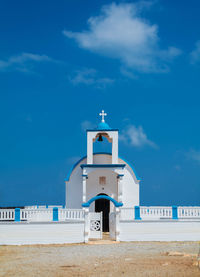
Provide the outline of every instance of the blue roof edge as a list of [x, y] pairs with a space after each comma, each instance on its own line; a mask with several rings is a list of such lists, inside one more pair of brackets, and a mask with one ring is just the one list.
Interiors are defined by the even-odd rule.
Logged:
[[[87, 158], [87, 155], [85, 156], [80, 159], [73, 165], [71, 169], [68, 173], [65, 179], [63, 180], [65, 181], [69, 181], [71, 175], [73, 171], [80, 162], [86, 158]], [[141, 181], [141, 179], [137, 174], [135, 169], [132, 164], [131, 164], [124, 159], [120, 157], [119, 158], [121, 159], [130, 166], [130, 167], [133, 171], [138, 181]], [[97, 153], [93, 153], [93, 155], [103, 154], [112, 155], [112, 153], [106, 152], [95, 152]]]
[[115, 129], [109, 128], [111, 129], [87, 129], [86, 132], [92, 132], [105, 131], [119, 131], [119, 129]]
[[81, 164], [80, 166], [81, 168], [88, 167], [98, 167], [96, 168], [101, 167], [116, 167], [120, 168], [121, 166], [123, 168], [127, 165], [125, 164]]

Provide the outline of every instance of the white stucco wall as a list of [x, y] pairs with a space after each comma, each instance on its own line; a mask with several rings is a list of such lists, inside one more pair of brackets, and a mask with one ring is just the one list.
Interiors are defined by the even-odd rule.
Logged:
[[93, 159], [93, 163], [96, 164], [112, 164], [112, 156], [110, 155], [101, 154], [97, 155], [94, 155]]
[[[123, 181], [123, 185], [122, 190], [123, 188], [122, 197], [123, 207], [127, 208], [131, 208], [139, 205], [139, 198], [140, 194], [139, 189], [139, 182], [136, 177], [131, 167], [126, 163], [126, 168], [125, 166]], [[125, 163], [122, 159], [119, 159], [119, 163]]]
[[[118, 196], [117, 173], [112, 172], [114, 171], [110, 168], [95, 168], [93, 172], [88, 173], [88, 178], [86, 182], [86, 201], [100, 193], [104, 193], [117, 200], [118, 200]], [[69, 180], [66, 184], [66, 208], [81, 208], [82, 202], [83, 189], [82, 178], [82, 168], [79, 166], [82, 164], [86, 164], [87, 160], [86, 158], [81, 160], [74, 170], [72, 172]], [[118, 159], [118, 163], [123, 164], [127, 164], [124, 170], [124, 174], [122, 182], [122, 201], [125, 207], [133, 207], [139, 204], [139, 182], [130, 166], [126, 162], [121, 159]], [[112, 164], [112, 159], [111, 155], [107, 154], [96, 154], [93, 159], [95, 164]], [[99, 184], [99, 176], [106, 176], [106, 185], [104, 186]], [[91, 206], [90, 211], [94, 211], [94, 202]], [[113, 205], [111, 202], [111, 212], [113, 209]]]
[[0, 245], [14, 245], [37, 244], [54, 244], [73, 243], [77, 243], [84, 242], [84, 222], [64, 223], [59, 222], [55, 223], [51, 222], [41, 223], [26, 223], [20, 222], [18, 223], [11, 222], [7, 223], [0, 223]]
[[176, 221], [170, 220], [172, 221], [150, 221], [152, 222], [144, 221], [121, 221], [119, 224], [119, 231], [120, 229], [119, 238], [120, 241], [200, 241], [200, 221], [192, 221], [194, 222], [188, 221], [189, 222], [183, 221]]

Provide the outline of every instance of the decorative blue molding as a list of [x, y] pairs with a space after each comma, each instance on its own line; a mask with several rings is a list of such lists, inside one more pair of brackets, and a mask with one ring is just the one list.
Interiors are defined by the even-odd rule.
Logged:
[[15, 220], [16, 222], [20, 222], [20, 208], [15, 208]]
[[141, 179], [137, 174], [135, 169], [133, 165], [125, 159], [120, 157], [118, 158], [122, 160], [132, 169], [132, 170], [135, 175], [136, 179], [139, 181], [141, 181]]
[[58, 209], [59, 208], [55, 207], [53, 209], [53, 221], [58, 221]]
[[139, 206], [135, 206], [135, 220], [141, 220], [140, 213], [140, 207]]
[[178, 210], [177, 206], [172, 206], [172, 219], [174, 220], [178, 220]]
[[[76, 162], [68, 173], [65, 179], [63, 180], [66, 181], [68, 182], [73, 171], [77, 166], [80, 162], [86, 158], [88, 157], [86, 156], [85, 156]], [[135, 175], [137, 180], [139, 181], [142, 179], [140, 178], [139, 178], [133, 166], [128, 162], [124, 159], [120, 157], [118, 158], [122, 160], [132, 169], [132, 170]], [[112, 153], [104, 152], [96, 152], [98, 153], [93, 153], [93, 155], [99, 155], [103, 154], [108, 155], [112, 155]]]
[[88, 175], [86, 174], [82, 174], [82, 177], [86, 177], [86, 179], [88, 179]]
[[119, 129], [87, 129], [86, 132], [97, 132], [100, 131], [98, 132], [107, 131], [119, 131]]
[[48, 205], [46, 205], [47, 210], [48, 209]]
[[114, 202], [112, 203], [116, 206], [114, 207], [119, 207], [123, 206], [123, 203], [122, 202], [118, 202], [114, 199], [109, 196], [105, 195], [99, 195], [97, 196], [96, 196], [92, 198], [87, 202], [82, 204], [82, 207], [90, 207], [91, 203], [99, 199], [106, 199], [112, 202]]
[[82, 168], [89, 167], [100, 168], [104, 167], [105, 168], [115, 168], [115, 167], [119, 168], [123, 168], [127, 165], [125, 164], [81, 164], [80, 167]]
[[118, 174], [117, 178], [123, 177], [125, 175], [123, 174]]

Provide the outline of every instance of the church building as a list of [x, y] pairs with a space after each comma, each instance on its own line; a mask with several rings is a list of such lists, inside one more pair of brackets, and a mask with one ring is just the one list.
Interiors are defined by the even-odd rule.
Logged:
[[[61, 206], [28, 206], [21, 208], [0, 209], [0, 245], [46, 244], [80, 243], [83, 242], [87, 243], [91, 239], [102, 239], [103, 237], [103, 232], [108, 232], [104, 238], [109, 238], [116, 241], [200, 241], [200, 206], [140, 206], [140, 181], [132, 165], [124, 159], [118, 156], [118, 129], [111, 128], [105, 121], [106, 112], [102, 111], [99, 115], [103, 118], [96, 128], [87, 130], [87, 156], [82, 158], [75, 164], [65, 180], [66, 188], [66, 200], [65, 207]], [[109, 144], [112, 153], [101, 152], [95, 153], [94, 150], [97, 145], [102, 147], [103, 151]]]
[[[109, 213], [114, 211], [114, 207], [132, 208], [135, 206], [139, 206], [139, 193], [140, 179], [137, 175], [132, 165], [118, 155], [118, 134], [119, 130], [111, 128], [105, 121], [105, 117], [107, 114], [102, 111], [99, 115], [103, 118], [95, 129], [86, 130], [87, 136], [87, 156], [83, 157], [75, 164], [65, 180], [66, 188], [66, 208], [71, 209], [79, 209], [83, 207], [89, 207], [89, 212], [103, 212], [103, 231], [109, 231]], [[106, 153], [102, 152], [98, 153], [93, 153], [93, 145], [96, 140], [102, 142], [105, 138], [108, 142], [112, 144], [112, 153]]]

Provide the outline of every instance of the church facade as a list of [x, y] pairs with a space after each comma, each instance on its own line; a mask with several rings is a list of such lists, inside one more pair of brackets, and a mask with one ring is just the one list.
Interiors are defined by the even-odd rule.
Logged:
[[[106, 123], [104, 118], [106, 114], [103, 112], [99, 114], [103, 117], [96, 129], [87, 130], [87, 155], [81, 159], [75, 164], [65, 180], [66, 188], [66, 208], [71, 209], [79, 209], [85, 206], [89, 207], [90, 212], [103, 212], [104, 231], [108, 228], [106, 223], [109, 219], [109, 213], [114, 211], [114, 206], [122, 206], [125, 208], [132, 208], [139, 205], [140, 178], [137, 175], [132, 165], [118, 156], [118, 129], [113, 129]], [[93, 145], [96, 140], [102, 141], [106, 138], [112, 145], [112, 153], [93, 153]]]

